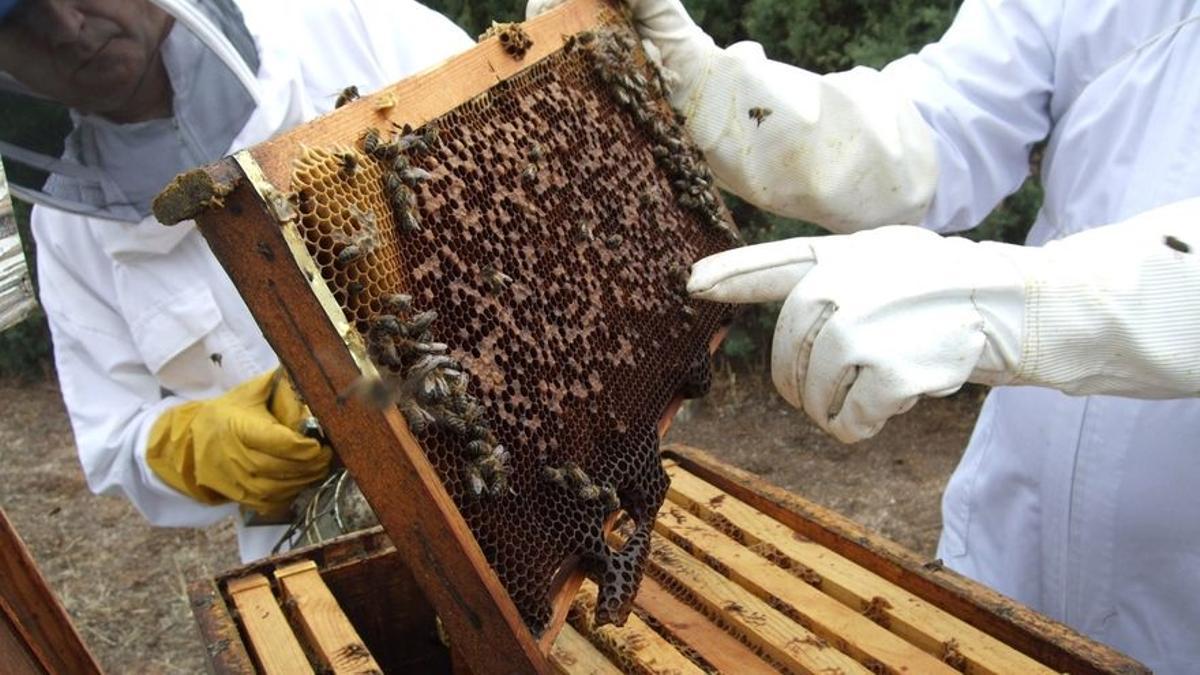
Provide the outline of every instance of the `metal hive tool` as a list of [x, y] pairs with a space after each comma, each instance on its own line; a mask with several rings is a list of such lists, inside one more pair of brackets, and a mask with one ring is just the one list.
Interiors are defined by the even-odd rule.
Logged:
[[[622, 623], [630, 609], [647, 557], [650, 531], [669, 484], [658, 455], [659, 427], [673, 401], [707, 391], [714, 337], [731, 317], [728, 308], [687, 298], [684, 287], [691, 262], [737, 244], [737, 234], [706, 169], [663, 97], [657, 76], [641, 55], [635, 35], [622, 21], [568, 38], [564, 47], [418, 128], [367, 125], [350, 131], [341, 143], [305, 146], [294, 152], [288, 189], [264, 195], [278, 219], [295, 228], [298, 258], [318, 293], [330, 296], [351, 327], [348, 344], [369, 358], [365, 376], [340, 397], [367, 396], [377, 405], [397, 405], [527, 625], [538, 635], [552, 622], [557, 592], [567, 574], [579, 568], [598, 583], [597, 621]], [[620, 551], [609, 545], [606, 529], [621, 511], [633, 525]]]

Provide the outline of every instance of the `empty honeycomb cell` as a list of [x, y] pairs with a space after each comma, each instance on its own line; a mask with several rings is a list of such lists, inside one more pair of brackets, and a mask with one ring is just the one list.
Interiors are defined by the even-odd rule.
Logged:
[[[539, 634], [550, 618], [553, 584], [564, 562], [575, 559], [598, 586], [596, 620], [623, 623], [647, 560], [650, 531], [669, 484], [658, 457], [657, 424], [673, 397], [701, 395], [710, 380], [708, 346], [714, 333], [730, 319], [729, 308], [685, 298], [678, 277], [695, 260], [735, 245], [736, 232], [696, 151], [662, 97], [633, 37], [615, 31], [576, 38], [566, 47], [421, 128], [365, 134], [358, 147], [306, 148], [293, 168], [300, 235], [347, 318], [364, 337], [379, 371], [406, 377], [388, 400], [395, 400], [523, 618]], [[607, 544], [605, 523], [617, 509], [627, 514], [630, 530], [620, 551]], [[579, 479], [546, 480], [547, 471], [577, 466]], [[413, 378], [423, 359], [440, 359], [427, 378]], [[405, 306], [391, 303], [398, 293], [412, 297]]]

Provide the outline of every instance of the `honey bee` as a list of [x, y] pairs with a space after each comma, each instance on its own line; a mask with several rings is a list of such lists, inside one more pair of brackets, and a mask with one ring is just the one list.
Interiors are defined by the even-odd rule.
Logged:
[[1167, 235], [1164, 239], [1164, 244], [1173, 250], [1183, 253], [1189, 253], [1191, 250], [1190, 245], [1171, 235]]
[[599, 499], [601, 495], [601, 489], [593, 483], [588, 483], [579, 486], [577, 494], [581, 500], [590, 502]]
[[347, 292], [349, 300], [354, 300], [365, 290], [365, 286], [361, 282], [356, 281], [348, 283]]
[[411, 344], [411, 351], [418, 354], [431, 354], [438, 355], [447, 353], [448, 349], [448, 345], [440, 342], [415, 342]]
[[449, 397], [450, 393], [449, 384], [443, 376], [435, 371], [427, 374], [422, 378], [418, 392], [423, 401], [436, 403], [446, 401]]
[[491, 446], [485, 440], [473, 440], [467, 444], [468, 453], [473, 457], [477, 459], [485, 457], [491, 454], [492, 450]]
[[685, 265], [677, 265], [671, 272], [676, 291], [679, 295], [687, 296], [687, 284], [690, 278], [690, 269]]
[[410, 429], [414, 434], [421, 435], [425, 434], [435, 422], [435, 418], [426, 410], [415, 401], [410, 398], [400, 401], [400, 408]]
[[410, 167], [404, 169], [400, 174], [401, 180], [410, 187], [416, 187], [416, 185], [431, 178], [433, 174], [421, 168]]
[[367, 129], [361, 137], [362, 151], [369, 156], [375, 156], [382, 142], [378, 128], [371, 127]]
[[380, 141], [372, 154], [376, 159], [382, 162], [390, 162], [400, 155], [401, 150], [397, 141], [381, 142]]
[[508, 481], [508, 471], [503, 471], [492, 476], [489, 489], [493, 496], [499, 496], [506, 493], [513, 495], [517, 494], [510, 487]]
[[400, 293], [395, 293], [385, 297], [383, 301], [384, 306], [397, 313], [403, 313], [408, 311], [411, 307], [412, 303], [412, 299], [411, 295]]
[[475, 463], [480, 467], [485, 476], [493, 476], [508, 471], [509, 452], [501, 445], [496, 445], [491, 449], [489, 453]]
[[478, 423], [469, 427], [467, 434], [468, 437], [472, 439], [483, 439], [494, 443], [494, 436], [484, 423]]
[[307, 188], [302, 188], [293, 194], [293, 200], [297, 208], [303, 212], [310, 212], [312, 208], [313, 195], [311, 190]]
[[373, 360], [379, 364], [392, 369], [397, 369], [402, 366], [402, 362], [398, 353], [395, 342], [389, 339], [373, 339], [368, 344], [369, 354]]
[[408, 133], [400, 136], [396, 143], [399, 152], [406, 152], [411, 151], [420, 152], [424, 152], [428, 150], [428, 146], [423, 136], [412, 133]]
[[[485, 420], [485, 416], [484, 409], [475, 400], [463, 396], [462, 405], [458, 413], [469, 427], [480, 428], [484, 426]], [[490, 434], [486, 433], [480, 436], [486, 440], [490, 440]]]
[[388, 314], [380, 314], [372, 324], [370, 328], [371, 333], [377, 333], [382, 335], [395, 336], [400, 335], [403, 330], [402, 325], [398, 318], [394, 315]]
[[616, 511], [620, 508], [621, 504], [619, 497], [616, 491], [612, 486], [607, 485], [601, 488], [601, 493], [600, 497], [603, 501], [605, 507], [608, 512]]
[[479, 468], [473, 464], [467, 466], [464, 471], [468, 488], [471, 495], [478, 498], [483, 495], [487, 487]]
[[327, 443], [325, 434], [317, 418], [309, 416], [301, 420], [297, 425], [297, 430], [301, 435]]
[[639, 202], [641, 206], [645, 207], [649, 207], [653, 205], [656, 201], [652, 191], [646, 190], [639, 195]]
[[358, 99], [360, 95], [359, 91], [356, 85], [350, 85], [343, 89], [340, 93], [335, 103], [335, 108], [339, 108], [354, 100]]
[[443, 410], [438, 420], [440, 424], [453, 433], [459, 436], [469, 436], [471, 431], [471, 426], [464, 420], [462, 416], [447, 410]]
[[756, 122], [756, 126], [760, 126], [766, 118], [773, 114], [773, 110], [765, 107], [753, 107], [748, 110], [748, 117]]
[[554, 484], [559, 487], [565, 489], [567, 488], [566, 476], [562, 469], [547, 465], [541, 468], [541, 475], [543, 479]]
[[426, 151], [435, 147], [440, 143], [440, 128], [434, 123], [429, 123], [426, 127], [422, 135], [422, 138]]
[[418, 378], [436, 370], [445, 368], [458, 369], [458, 365], [453, 359], [448, 356], [442, 355], [428, 355], [420, 358], [413, 364], [410, 370], [410, 374]]
[[428, 310], [414, 316], [404, 327], [405, 334], [411, 336], [417, 336], [426, 331], [438, 315], [436, 310]]
[[358, 158], [353, 152], [347, 151], [338, 154], [339, 166], [339, 175], [348, 180], [353, 177], [358, 167]]
[[584, 243], [593, 239], [593, 234], [589, 225], [585, 223], [577, 223], [574, 228], [574, 238], [577, 243]]
[[605, 243], [611, 248], [615, 248], [619, 247], [623, 243], [624, 239], [621, 234], [611, 234], [605, 239]]
[[341, 249], [336, 258], [336, 264], [341, 267], [345, 267], [358, 260], [363, 256], [363, 252], [359, 246], [355, 244], [348, 244]]
[[583, 469], [576, 462], [569, 462], [563, 465], [562, 469], [569, 484], [575, 486], [580, 486], [586, 484], [591, 484], [591, 479]]
[[411, 209], [405, 208], [399, 211], [400, 215], [400, 225], [402, 230], [407, 233], [414, 233], [422, 231], [422, 229]]
[[502, 291], [510, 285], [514, 281], [511, 277], [492, 265], [486, 265], [482, 271], [482, 276], [484, 283], [492, 293], [497, 293]]
[[527, 153], [527, 157], [530, 162], [537, 163], [543, 158], [543, 151], [541, 145], [534, 141], [530, 146]]
[[536, 164], [528, 164], [522, 172], [521, 176], [524, 181], [529, 182], [533, 182], [538, 177], [538, 169]]
[[392, 204], [402, 203], [406, 207], [408, 204], [408, 193], [399, 174], [393, 171], [388, 173], [385, 178], [385, 187], [387, 191], [392, 197]]
[[211, 362], [216, 366], [221, 367], [223, 358], [222, 354], [217, 352], [213, 352], [209, 357]]
[[466, 395], [469, 384], [468, 379], [460, 374], [459, 376], [452, 379], [451, 382], [451, 393], [452, 399], [463, 399]]

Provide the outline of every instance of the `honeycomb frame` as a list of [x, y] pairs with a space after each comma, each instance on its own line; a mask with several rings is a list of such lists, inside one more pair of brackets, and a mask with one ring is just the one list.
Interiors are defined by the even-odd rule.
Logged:
[[[510, 448], [504, 489], [475, 490], [463, 472], [462, 448], [470, 440], [437, 424], [425, 430], [407, 421], [422, 448], [529, 627], [538, 635], [555, 625], [555, 604], [565, 573], [577, 565], [601, 586], [597, 620], [620, 622], [629, 608], [646, 555], [646, 540], [668, 483], [658, 458], [658, 439], [680, 394], [697, 395], [707, 388], [708, 356], [730, 314], [727, 308], [689, 300], [683, 290], [687, 263], [736, 243], [736, 234], [695, 151], [652, 81], [654, 74], [644, 61], [628, 61], [615, 78], [604, 63], [636, 52], [636, 39], [614, 33], [618, 49], [602, 40], [569, 38], [566, 47], [536, 54], [536, 41], [519, 71], [459, 106], [395, 133], [395, 140], [419, 137], [435, 125], [442, 131], [421, 153], [405, 153], [405, 166], [422, 172], [399, 207], [388, 185], [392, 157], [381, 159], [363, 145], [363, 125], [340, 112], [325, 118], [323, 128], [337, 143], [292, 134], [254, 149], [238, 161], [273, 219], [281, 223], [290, 253], [359, 369], [370, 377], [411, 374], [413, 362], [382, 363], [379, 346], [381, 317], [392, 317], [408, 327], [419, 313], [437, 308], [440, 317], [403, 335], [440, 348], [485, 410], [487, 432], [473, 438]], [[529, 129], [508, 130], [522, 140], [498, 145], [488, 132], [464, 141], [456, 115], [499, 115], [526, 123], [536, 106], [574, 112], [570, 124], [558, 121], [537, 141]], [[475, 186], [453, 178], [480, 148], [494, 150], [506, 166], [484, 181], [474, 162]], [[615, 551], [605, 542], [605, 528], [620, 509], [638, 524], [626, 547]], [[580, 184], [597, 194], [582, 200], [563, 175], [596, 159], [597, 147], [609, 157]], [[551, 434], [533, 441], [512, 438], [535, 424], [571, 429], [605, 427], [586, 437]], [[656, 381], [639, 399], [597, 374], [618, 371], [621, 377]], [[480, 348], [488, 336], [466, 328], [491, 321], [517, 349]], [[528, 538], [575, 531], [566, 543], [522, 557]], [[471, 213], [493, 214], [512, 242], [487, 240], [498, 228], [471, 229]], [[392, 108], [388, 91], [348, 104], [384, 117]], [[557, 363], [571, 363], [569, 382], [511, 375], [553, 369]], [[613, 82], [634, 74], [651, 95], [631, 106], [627, 86]], [[523, 525], [504, 518], [536, 494], [561, 496], [536, 502]], [[616, 133], [579, 143], [600, 120], [618, 127]], [[336, 205], [328, 196], [362, 185], [362, 194], [350, 204]], [[300, 375], [296, 382], [319, 416], [323, 407]], [[402, 209], [411, 202], [419, 230], [402, 228]], [[650, 176], [655, 188], [620, 194], [640, 177]], [[569, 210], [550, 217], [531, 213], [549, 202]], [[576, 252], [568, 259], [538, 259], [538, 250]], [[381, 512], [379, 490], [360, 480], [369, 501]], [[478, 200], [528, 191], [539, 200]], [[615, 302], [637, 310], [607, 317], [602, 310]], [[665, 331], [644, 330], [650, 317], [667, 317]], [[408, 297], [404, 308], [388, 308], [388, 297]], [[556, 78], [571, 69], [574, 84], [565, 87]], [[350, 387], [342, 385], [336, 403], [345, 407]], [[610, 11], [602, 21], [628, 32]], [[455, 248], [443, 239], [457, 224]], [[644, 293], [622, 297], [637, 281]], [[614, 447], [637, 448], [625, 456]], [[546, 91], [562, 94], [547, 101]]]

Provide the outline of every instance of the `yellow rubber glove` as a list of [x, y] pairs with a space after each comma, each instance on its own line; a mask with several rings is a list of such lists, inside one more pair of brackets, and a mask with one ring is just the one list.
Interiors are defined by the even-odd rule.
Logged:
[[147, 450], [147, 464], [167, 484], [203, 503], [212, 504], [234, 501], [262, 514], [277, 513], [288, 506], [298, 492], [327, 475], [332, 452], [315, 440], [302, 435], [296, 428], [308, 412], [279, 370], [251, 379], [217, 398], [186, 403], [164, 412], [151, 430]]

